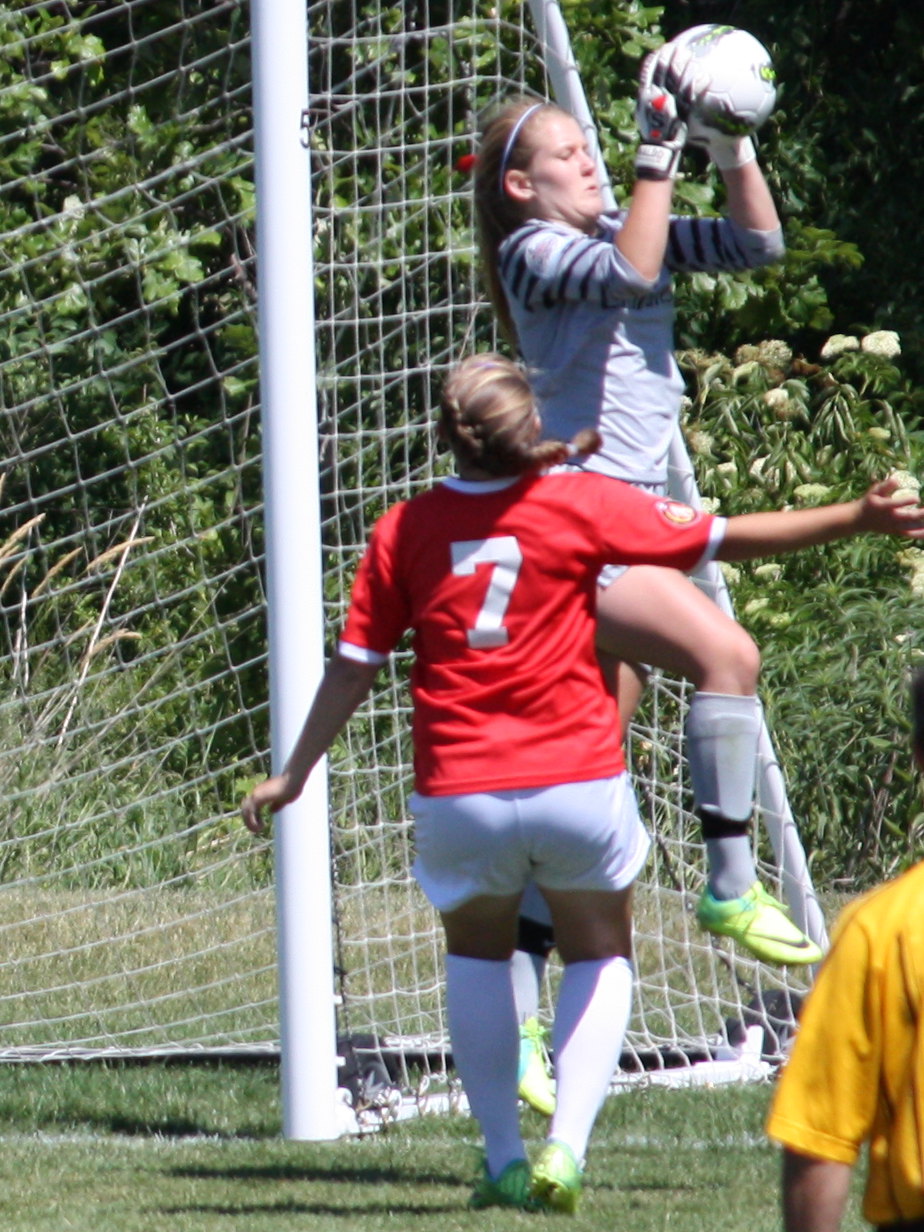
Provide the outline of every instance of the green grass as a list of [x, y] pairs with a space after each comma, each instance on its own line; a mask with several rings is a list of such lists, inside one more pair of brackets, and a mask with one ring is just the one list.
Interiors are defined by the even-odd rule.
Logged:
[[[545, 1224], [545, 1218], [513, 1212], [466, 1210], [478, 1139], [473, 1122], [466, 1116], [434, 1116], [401, 1123], [361, 1139], [324, 1143], [294, 1143], [281, 1139], [277, 1073], [273, 1066], [0, 1066], [0, 1226], [10, 1232], [316, 1232], [455, 1232], [458, 1228], [501, 1232]], [[692, 1091], [637, 1090], [607, 1099], [594, 1132], [583, 1205], [575, 1218], [553, 1221], [577, 1232], [604, 1229], [641, 1232], [779, 1232], [778, 1157], [762, 1130], [770, 1089], [769, 1085]], [[546, 1122], [526, 1111], [524, 1125], [531, 1151], [538, 1147]], [[843, 1232], [865, 1228], [854, 1202]]]

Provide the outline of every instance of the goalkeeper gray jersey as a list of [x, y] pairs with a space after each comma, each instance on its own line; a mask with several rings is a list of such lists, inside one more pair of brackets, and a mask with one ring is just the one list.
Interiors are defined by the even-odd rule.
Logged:
[[667, 454], [679, 411], [683, 381], [674, 356], [674, 309], [671, 274], [677, 272], [750, 269], [779, 259], [784, 251], [781, 231], [764, 232], [745, 229], [727, 218], [671, 217], [665, 265], [655, 281], [644, 280], [612, 243], [624, 220], [624, 210], [600, 217], [598, 235], [591, 237], [563, 223], [531, 220], [505, 239], [499, 248], [499, 269], [520, 343], [540, 403], [546, 435], [569, 440], [579, 428], [596, 426], [603, 439], [602, 449], [582, 463], [586, 468], [642, 485], [664, 485], [667, 477]]

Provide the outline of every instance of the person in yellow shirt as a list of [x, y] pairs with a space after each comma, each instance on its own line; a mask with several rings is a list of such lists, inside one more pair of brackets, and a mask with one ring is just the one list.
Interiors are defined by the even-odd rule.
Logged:
[[[843, 912], [834, 931], [832, 947], [804, 1004], [791, 1057], [783, 1071], [767, 1120], [767, 1134], [783, 1146], [782, 1203], [785, 1232], [838, 1232], [848, 1198], [852, 1170], [864, 1145], [868, 1145], [868, 1171], [863, 1202], [863, 1216], [878, 1229], [894, 1232], [924, 1232], [924, 865], [923, 861], [899, 877], [861, 897]], [[924, 674], [921, 670], [912, 682], [913, 747], [916, 764], [924, 770]]]

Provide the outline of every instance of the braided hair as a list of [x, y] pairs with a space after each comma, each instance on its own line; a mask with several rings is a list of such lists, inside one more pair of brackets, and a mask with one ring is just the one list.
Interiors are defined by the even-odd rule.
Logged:
[[541, 439], [542, 427], [533, 392], [523, 368], [498, 353], [481, 353], [462, 361], [449, 376], [442, 390], [440, 408], [442, 433], [459, 463], [477, 468], [494, 477], [515, 476], [561, 464], [576, 454], [593, 453], [600, 445], [600, 438], [595, 429], [581, 429], [570, 443]]

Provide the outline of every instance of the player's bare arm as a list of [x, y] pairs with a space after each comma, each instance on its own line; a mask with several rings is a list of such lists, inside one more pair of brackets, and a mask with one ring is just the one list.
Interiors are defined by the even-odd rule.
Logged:
[[312, 770], [370, 690], [379, 665], [358, 662], [336, 653], [330, 661], [295, 746], [282, 771], [259, 784], [240, 804], [245, 825], [252, 833], [261, 833], [265, 825], [263, 810], [275, 811], [298, 798]]
[[889, 478], [871, 486], [864, 496], [856, 500], [809, 509], [754, 513], [730, 518], [723, 542], [717, 554], [720, 559], [731, 561], [747, 560], [759, 556], [791, 551], [864, 533], [884, 533], [916, 539], [924, 537], [924, 508], [918, 504], [917, 493], [900, 489], [897, 479]]

